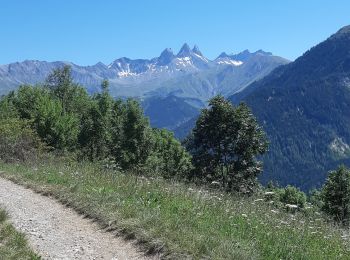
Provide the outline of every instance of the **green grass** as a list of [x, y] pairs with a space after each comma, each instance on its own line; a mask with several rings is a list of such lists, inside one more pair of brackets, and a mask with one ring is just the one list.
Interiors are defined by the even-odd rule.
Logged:
[[7, 222], [8, 216], [5, 210], [0, 209], [0, 260], [11, 259], [15, 260], [26, 259], [31, 260], [40, 259], [29, 247], [26, 240], [25, 236], [21, 233], [17, 232], [14, 227]]
[[136, 238], [146, 250], [163, 252], [165, 257], [180, 259], [188, 258], [197, 259], [350, 259], [350, 246], [347, 239], [348, 232], [325, 222], [318, 212], [288, 214], [271, 203], [255, 200], [262, 197], [244, 198], [171, 181], [154, 178], [149, 178], [103, 170], [95, 165], [87, 163], [83, 164], [48, 161], [44, 164], [33, 166], [6, 164], [0, 164], [0, 170], [5, 171], [1, 175], [47, 194], [53, 195], [61, 201], [85, 215], [95, 219], [101, 224], [130, 238]]

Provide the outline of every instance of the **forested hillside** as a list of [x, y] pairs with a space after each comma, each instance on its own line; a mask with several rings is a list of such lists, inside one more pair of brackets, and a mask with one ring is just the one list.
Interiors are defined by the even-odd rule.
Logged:
[[319, 187], [325, 179], [328, 170], [333, 168], [338, 164], [343, 163], [350, 164], [350, 48], [350, 27], [344, 27], [327, 40], [312, 48], [294, 62], [278, 68], [265, 78], [251, 85], [247, 89], [229, 98], [235, 103], [243, 100], [250, 106], [267, 133], [270, 141], [270, 151], [265, 155], [264, 160], [265, 171], [262, 177], [265, 182], [272, 179], [283, 185], [292, 184], [307, 190], [313, 187]]

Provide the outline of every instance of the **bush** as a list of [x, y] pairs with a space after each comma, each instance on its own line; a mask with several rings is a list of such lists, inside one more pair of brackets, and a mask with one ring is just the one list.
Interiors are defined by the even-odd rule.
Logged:
[[28, 122], [15, 118], [10, 119], [0, 119], [0, 159], [6, 162], [8, 162], [34, 160], [40, 155], [40, 152], [44, 147], [36, 133], [30, 128]]
[[174, 138], [173, 133], [163, 129], [152, 129], [152, 151], [151, 155], [147, 159], [145, 165], [145, 170], [154, 174], [158, 174], [166, 178], [178, 177], [187, 178], [192, 168], [191, 159], [190, 155], [181, 144], [179, 141]]
[[317, 189], [312, 189], [314, 190], [311, 190], [308, 197], [308, 201], [314, 206], [318, 209], [321, 209], [323, 206], [322, 192], [321, 191]]
[[288, 185], [288, 186], [280, 190], [280, 201], [286, 204], [291, 204], [296, 205], [301, 208], [303, 208], [305, 205], [306, 201], [306, 197], [305, 193], [301, 191], [297, 188], [293, 186]]
[[343, 222], [343, 224], [349, 224], [350, 216], [350, 170], [343, 165], [335, 171], [331, 171], [322, 189], [323, 210], [334, 218], [335, 220]]

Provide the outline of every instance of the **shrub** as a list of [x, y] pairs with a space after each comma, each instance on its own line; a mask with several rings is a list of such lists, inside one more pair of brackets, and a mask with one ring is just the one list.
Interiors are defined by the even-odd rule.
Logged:
[[301, 208], [303, 208], [305, 205], [306, 201], [306, 197], [305, 193], [301, 191], [297, 188], [293, 186], [288, 185], [288, 186], [280, 190], [280, 201], [286, 204], [291, 204], [296, 205]]
[[310, 191], [308, 198], [308, 200], [312, 205], [317, 207], [317, 209], [321, 209], [323, 206], [323, 202], [322, 195], [321, 191], [317, 189], [314, 189]]
[[166, 178], [177, 177], [187, 178], [192, 167], [190, 154], [184, 148], [179, 141], [174, 138], [173, 133], [163, 129], [152, 129], [152, 151], [151, 155], [147, 158], [145, 166], [145, 170], [151, 172], [156, 173]]
[[6, 162], [22, 161], [33, 160], [37, 158], [44, 147], [41, 143], [39, 138], [35, 132], [30, 128], [28, 122], [15, 118], [10, 119], [0, 119], [0, 159]]

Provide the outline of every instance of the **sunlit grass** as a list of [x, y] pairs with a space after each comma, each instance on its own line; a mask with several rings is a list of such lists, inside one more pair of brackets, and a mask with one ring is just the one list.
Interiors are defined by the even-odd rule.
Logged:
[[29, 247], [26, 239], [24, 235], [16, 231], [13, 226], [10, 225], [7, 220], [8, 216], [5, 210], [0, 209], [0, 260], [11, 259], [16, 260], [27, 259], [29, 260], [40, 259]]
[[117, 230], [131, 238], [135, 237], [151, 251], [162, 249], [170, 258], [221, 259], [350, 259], [349, 255], [348, 232], [328, 223], [316, 212], [290, 214], [270, 203], [260, 200], [260, 196], [250, 197], [241, 197], [209, 190], [177, 182], [154, 178], [149, 178], [104, 170], [92, 164], [86, 163], [80, 164], [49, 161], [43, 165], [32, 166], [1, 164], [0, 169], [6, 172], [7, 177], [28, 185], [37, 190], [52, 194], [82, 213], [98, 220], [101, 224]]

